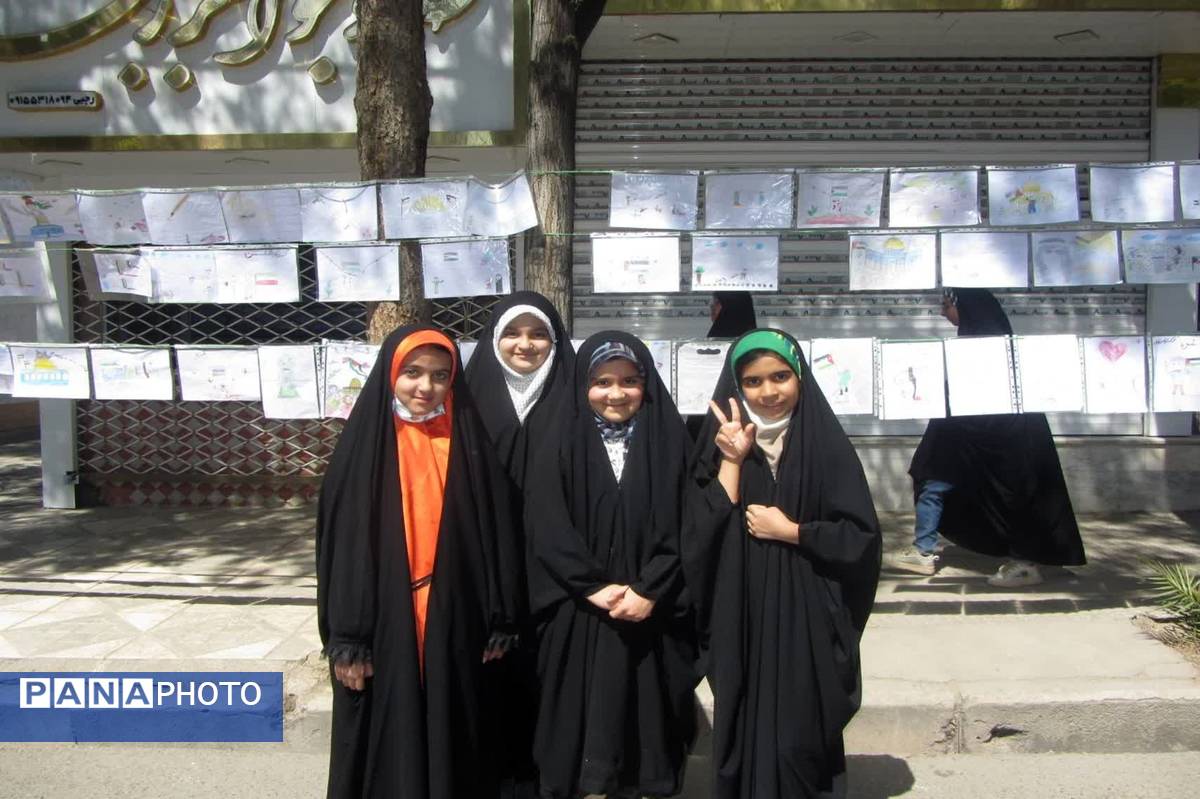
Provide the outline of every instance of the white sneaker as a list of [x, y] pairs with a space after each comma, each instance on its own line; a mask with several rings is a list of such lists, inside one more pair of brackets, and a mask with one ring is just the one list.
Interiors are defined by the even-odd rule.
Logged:
[[988, 584], [995, 587], [1014, 588], [1033, 586], [1043, 582], [1043, 578], [1036, 564], [1027, 561], [1011, 560], [1004, 563], [1000, 566], [996, 573], [987, 579]]
[[909, 548], [892, 556], [889, 561], [894, 568], [922, 575], [934, 575], [937, 571], [940, 558], [937, 554], [924, 554], [914, 547]]

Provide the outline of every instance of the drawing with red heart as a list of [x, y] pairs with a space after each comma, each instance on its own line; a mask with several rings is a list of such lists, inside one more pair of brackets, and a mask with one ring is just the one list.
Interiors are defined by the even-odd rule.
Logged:
[[1123, 343], [1119, 343], [1108, 340], [1104, 340], [1099, 343], [1098, 348], [1102, 355], [1108, 360], [1115, 363], [1127, 352], [1127, 345]]

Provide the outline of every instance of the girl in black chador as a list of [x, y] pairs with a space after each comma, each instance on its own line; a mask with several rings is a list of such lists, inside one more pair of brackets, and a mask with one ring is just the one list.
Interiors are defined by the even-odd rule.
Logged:
[[521, 604], [520, 552], [510, 524], [509, 485], [461, 377], [457, 347], [443, 334], [430, 328], [404, 327], [388, 336], [338, 441], [321, 488], [317, 525], [318, 627], [331, 668], [333, 707], [328, 796], [341, 798], [472, 799], [497, 795], [500, 770], [484, 686], [485, 664], [504, 655], [511, 644]]
[[534, 750], [543, 796], [561, 799], [587, 794], [667, 797], [680, 791], [687, 752], [694, 734], [694, 627], [684, 594], [679, 549], [687, 438], [683, 424], [644, 344], [629, 334], [612, 331], [592, 335], [578, 350], [571, 398], [561, 415], [558, 429], [539, 451], [526, 479], [526, 527], [529, 538], [528, 570], [531, 606], [539, 631], [538, 664], [540, 691]]
[[856, 454], [808, 368], [795, 340], [780, 331], [759, 329], [742, 336], [731, 347], [692, 459], [683, 550], [688, 589], [697, 607], [704, 667], [715, 699], [713, 742], [714, 792], [715, 799], [792, 799], [845, 795], [845, 761], [841, 734], [860, 702], [859, 639], [873, 604], [880, 563], [880, 530], [864, 474]]
[[[979, 553], [1007, 558], [987, 581], [994, 586], [1011, 588], [1035, 585], [1044, 581], [1038, 565], [1083, 565], [1087, 560], [1048, 422], [1042, 413], [956, 417], [931, 420], [911, 462], [916, 512], [913, 547], [895, 557], [892, 563], [899, 568], [927, 575], [935, 573], [940, 559], [935, 550], [939, 533], [957, 544]], [[942, 314], [958, 328], [958, 336], [1012, 336], [1012, 326], [995, 296], [985, 289], [949, 289], [943, 297]]]
[[[522, 494], [530, 474], [533, 452], [551, 431], [557, 432], [556, 422], [563, 403], [569, 401], [574, 373], [574, 352], [561, 318], [550, 302], [539, 293], [522, 291], [503, 297], [493, 308], [492, 317], [466, 370], [466, 381], [478, 403], [480, 415], [502, 465], [511, 477], [515, 528], [522, 529]], [[532, 797], [537, 789], [537, 776], [531, 753], [537, 705], [536, 662], [536, 633], [531, 624], [522, 626], [519, 646], [485, 669], [487, 700], [494, 706], [490, 716], [501, 724], [495, 736], [504, 777], [502, 797]]]

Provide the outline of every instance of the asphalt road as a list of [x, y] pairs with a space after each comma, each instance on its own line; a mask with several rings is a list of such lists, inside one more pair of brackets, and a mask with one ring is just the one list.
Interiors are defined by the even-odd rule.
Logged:
[[[266, 744], [247, 745], [234, 749], [195, 746], [67, 745], [54, 744], [28, 745], [0, 744], [0, 797], [122, 799], [145, 797], [245, 799], [316, 799], [324, 795], [326, 754], [318, 751], [299, 751]], [[901, 797], [1015, 799], [1086, 799], [1171, 798], [1193, 795], [1200, 780], [1200, 752], [1113, 755], [1050, 754], [989, 756], [979, 755], [897, 758], [885, 755], [857, 755], [850, 758], [851, 797], [858, 799]], [[690, 774], [684, 799], [707, 799], [706, 764], [698, 762]]]

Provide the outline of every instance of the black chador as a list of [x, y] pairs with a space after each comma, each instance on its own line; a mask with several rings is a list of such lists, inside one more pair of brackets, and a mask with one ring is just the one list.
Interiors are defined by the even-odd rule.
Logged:
[[[520, 553], [509, 525], [508, 482], [464, 384], [454, 343], [433, 329], [409, 327], [394, 331], [385, 342], [339, 439], [321, 489], [317, 530], [318, 624], [325, 652], [332, 664], [369, 663], [373, 671], [362, 691], [350, 690], [334, 677], [329, 796], [413, 799], [478, 799], [496, 795], [499, 769], [482, 694], [483, 656], [516, 622], [520, 598]], [[402, 359], [417, 346], [441, 347], [454, 357], [453, 377], [444, 405], [435, 412], [406, 418], [392, 388]], [[429, 495], [404, 507], [418, 470], [401, 475], [402, 464], [422, 466], [426, 485], [435, 466], [445, 478], [438, 515], [431, 517]], [[413, 576], [409, 560], [416, 550], [436, 553], [431, 573]], [[422, 509], [426, 513], [406, 531], [406, 510]], [[409, 541], [418, 530], [424, 534], [424, 550]]]
[[[873, 604], [880, 566], [881, 542], [879, 525], [860, 461], [812, 375], [795, 340], [780, 331], [757, 330], [740, 337], [732, 346], [712, 399], [729, 414], [731, 398], [738, 398], [743, 419], [748, 409], [733, 368], [766, 352], [780, 358], [800, 379], [798, 402], [790, 417], [759, 427], [740, 468], [737, 503], [717, 478], [723, 456], [714, 440], [721, 423], [710, 410], [693, 451], [683, 549], [687, 587], [697, 606], [702, 662], [715, 699], [713, 743], [714, 795], [718, 799], [786, 799], [845, 794], [843, 731], [860, 704], [859, 640]], [[795, 542], [752, 537], [747, 512], [751, 505], [776, 507], [799, 528]], [[769, 445], [762, 431], [770, 426]]]
[[[529, 548], [528, 574], [531, 604], [539, 630], [538, 666], [540, 694], [535, 750], [543, 797], [575, 797], [581, 793], [668, 796], [680, 791], [685, 760], [694, 732], [694, 622], [687, 613], [679, 558], [680, 518], [686, 454], [684, 426], [644, 344], [625, 332], [606, 332], [591, 336], [578, 350], [571, 399], [562, 412], [557, 433], [542, 446], [526, 478], [526, 517]], [[645, 384], [641, 408], [627, 423], [613, 424], [596, 415], [588, 401], [590, 375], [611, 360], [624, 358]], [[639, 622], [615, 619], [587, 599], [616, 583], [655, 603], [649, 617]]]
[[[574, 349], [556, 308], [539, 293], [520, 291], [502, 298], [493, 308], [491, 321], [480, 335], [479, 342], [466, 371], [466, 380], [499, 460], [511, 478], [515, 529], [522, 530], [522, 494], [534, 451], [545, 436], [560, 429], [555, 424], [563, 403], [569, 401], [574, 372]], [[531, 754], [537, 706], [536, 669], [536, 632], [531, 624], [523, 624], [519, 646], [485, 668], [486, 700], [491, 708], [489, 715], [500, 724], [495, 736], [504, 782], [503, 796], [531, 796], [536, 790], [536, 771]], [[521, 374], [503, 361], [498, 344], [506, 326], [528, 314], [536, 318], [546, 327], [552, 348], [542, 365], [529, 374]]]
[[[954, 417], [931, 420], [909, 466], [916, 493], [924, 480], [938, 479], [955, 485], [946, 497], [939, 532], [954, 543], [976, 552], [1058, 566], [1083, 565], [1087, 559], [1050, 428], [1043, 413], [1027, 413]], [[1009, 320], [994, 295], [983, 289], [956, 289], [952, 297], [958, 314], [958, 336], [1007, 336], [1013, 333]]]

